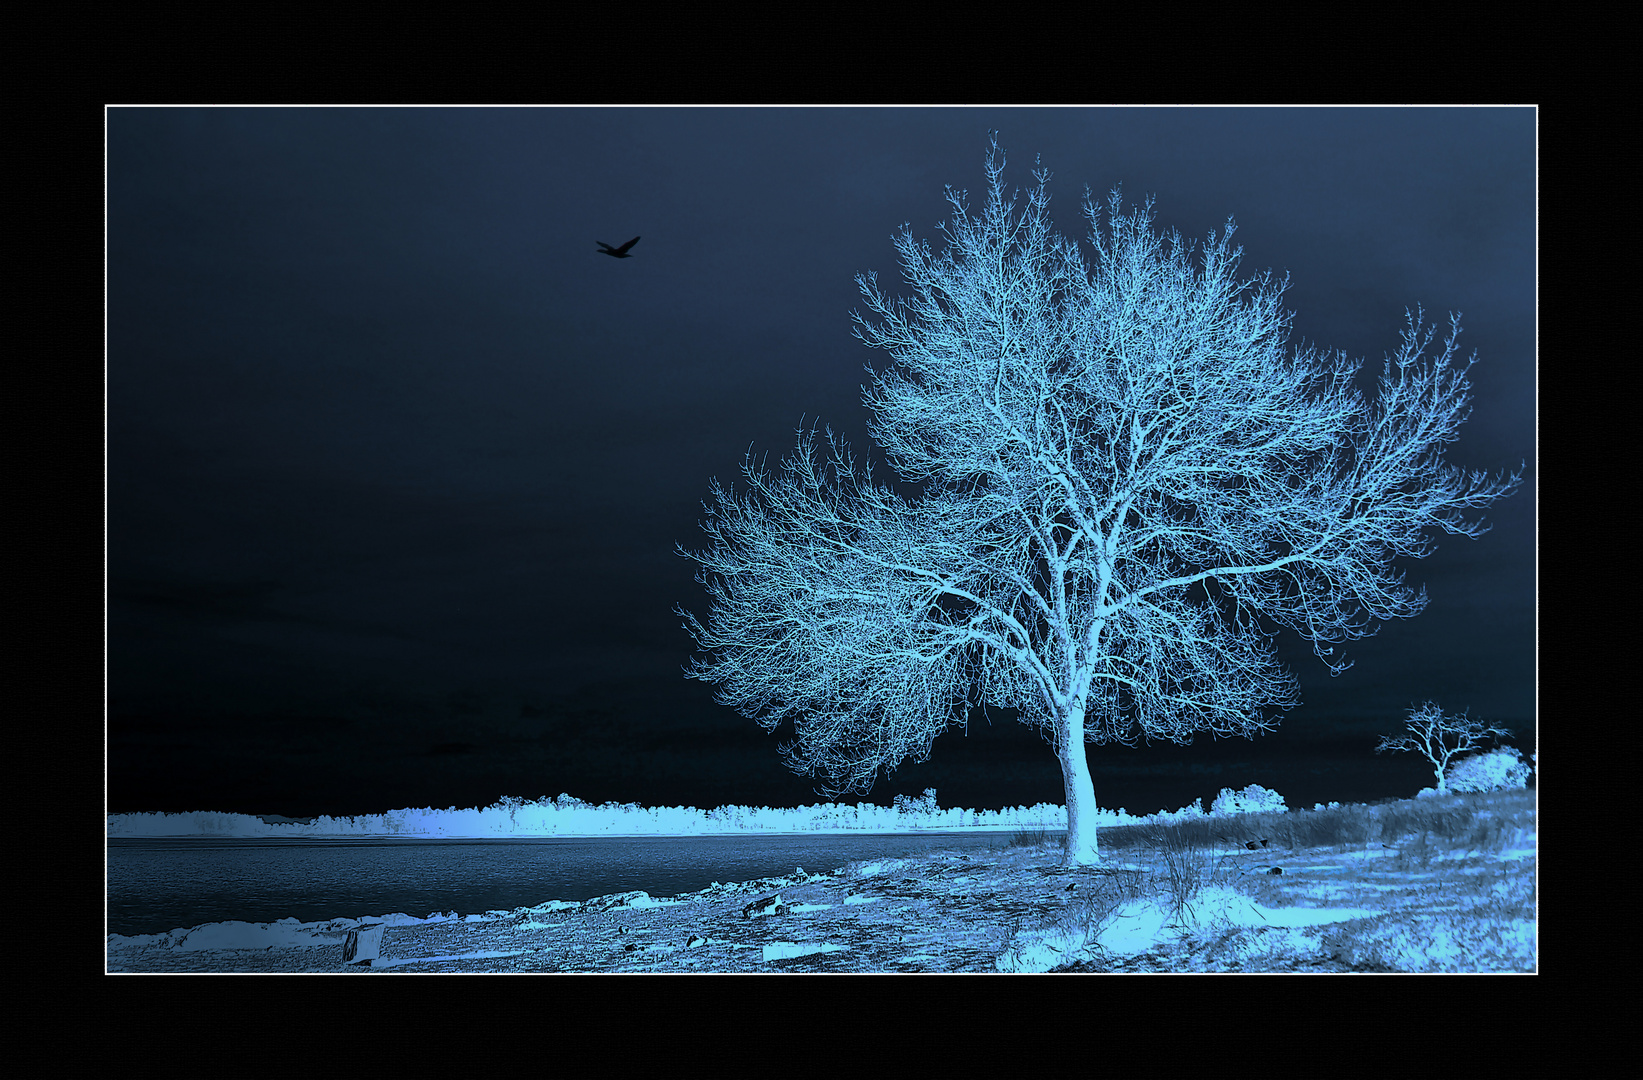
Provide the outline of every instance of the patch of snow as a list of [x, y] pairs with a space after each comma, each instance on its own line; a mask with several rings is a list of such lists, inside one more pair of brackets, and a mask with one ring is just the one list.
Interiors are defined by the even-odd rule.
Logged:
[[336, 919], [322, 922], [302, 923], [292, 917], [269, 923], [253, 923], [241, 921], [214, 922], [190, 928], [179, 928], [164, 934], [127, 936], [109, 933], [107, 940], [111, 948], [154, 947], [186, 951], [225, 950], [265, 950], [277, 948], [310, 948], [340, 944], [350, 931], [369, 925], [402, 926], [452, 921], [454, 915], [434, 914], [423, 920], [399, 913], [384, 916]]
[[1326, 909], [1301, 907], [1270, 908], [1230, 889], [1220, 886], [1204, 888], [1192, 902], [1190, 919], [1196, 928], [1224, 928], [1230, 926], [1278, 926], [1293, 927], [1317, 925], [1378, 916], [1384, 912], [1367, 909], [1345, 908]]
[[1155, 900], [1136, 901], [1118, 908], [1094, 934], [1080, 929], [1059, 928], [1021, 933], [996, 963], [998, 970], [1012, 972], [1045, 972], [1067, 963], [1086, 959], [1098, 951], [1110, 954], [1137, 955], [1170, 943], [1171, 939], [1211, 930], [1269, 927], [1294, 928], [1380, 916], [1385, 912], [1353, 908], [1322, 909], [1299, 907], [1270, 908], [1223, 886], [1204, 887], [1183, 911], [1179, 921]]
[[848, 946], [837, 944], [805, 944], [786, 942], [776, 942], [762, 946], [762, 959], [766, 962], [815, 954], [846, 950]]
[[371, 961], [369, 966], [373, 968], [383, 968], [396, 966], [477, 959], [492, 959], [524, 955], [526, 951], [482, 951], [466, 954], [453, 954], [436, 956], [389, 959], [378, 958]]
[[1532, 970], [1537, 952], [1537, 924], [1527, 919], [1467, 926], [1429, 918], [1390, 919], [1364, 941], [1387, 965], [1399, 971], [1420, 972], [1473, 972], [1481, 970]]
[[677, 900], [671, 901], [663, 901], [652, 897], [644, 890], [633, 890], [621, 893], [592, 898], [582, 905], [585, 909], [595, 912], [602, 912], [620, 909], [637, 909], [663, 907], [682, 902]]

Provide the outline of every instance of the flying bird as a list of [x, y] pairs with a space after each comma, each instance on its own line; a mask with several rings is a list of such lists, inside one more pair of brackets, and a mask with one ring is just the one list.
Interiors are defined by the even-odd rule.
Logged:
[[599, 253], [618, 258], [630, 258], [629, 250], [639, 241], [640, 237], [636, 236], [619, 247], [613, 247], [603, 242], [597, 242], [601, 249]]

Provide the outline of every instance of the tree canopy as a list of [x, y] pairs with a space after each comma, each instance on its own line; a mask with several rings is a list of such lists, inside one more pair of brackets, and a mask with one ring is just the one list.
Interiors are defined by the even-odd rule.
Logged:
[[971, 218], [964, 192], [947, 192], [955, 213], [939, 256], [904, 227], [895, 244], [910, 297], [886, 298], [872, 273], [857, 278], [872, 318], [856, 314], [856, 335], [890, 359], [863, 391], [873, 437], [896, 473], [922, 490], [911, 499], [880, 483], [831, 432], [800, 431], [797, 452], [772, 472], [749, 454], [743, 492], [712, 482], [705, 551], [690, 552], [713, 603], [706, 623], [679, 611], [704, 654], [686, 674], [719, 684], [718, 699], [772, 730], [791, 721], [788, 763], [836, 792], [868, 790], [879, 769], [927, 757], [934, 738], [980, 703], [1016, 709], [1055, 745], [1067, 785], [1072, 861], [1095, 859], [1094, 830], [1077, 825], [1080, 808], [1095, 809], [1083, 744], [1253, 734], [1273, 727], [1273, 712], [1297, 704], [1295, 681], [1272, 654], [1276, 628], [1299, 632], [1334, 673], [1349, 666], [1335, 647], [1424, 608], [1425, 593], [1406, 586], [1393, 558], [1428, 555], [1433, 529], [1475, 537], [1485, 528], [1462, 514], [1513, 491], [1520, 477], [1467, 474], [1442, 460], [1468, 412], [1470, 361], [1457, 361], [1458, 315], [1438, 351], [1416, 310], [1370, 401], [1355, 386], [1361, 362], [1311, 349], [1288, 349], [1290, 316], [1280, 305], [1288, 279], [1239, 278], [1233, 222], [1198, 246], [1154, 232], [1151, 202], [1127, 214], [1116, 190], [1103, 210], [1086, 197], [1091, 258], [1051, 230], [1044, 170], [1022, 211], [1005, 195], [996, 140], [987, 161], [988, 197], [980, 217]]

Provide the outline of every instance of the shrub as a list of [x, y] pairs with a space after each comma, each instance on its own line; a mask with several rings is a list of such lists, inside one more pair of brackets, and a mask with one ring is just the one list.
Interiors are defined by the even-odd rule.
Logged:
[[1483, 792], [1525, 787], [1530, 771], [1517, 748], [1507, 746], [1485, 754], [1472, 755], [1457, 762], [1449, 773], [1448, 786], [1455, 792]]
[[1245, 813], [1284, 812], [1288, 809], [1282, 796], [1275, 792], [1255, 784], [1251, 784], [1241, 791], [1223, 788], [1210, 809], [1211, 815], [1229, 815]]
[[893, 801], [894, 809], [901, 813], [908, 814], [932, 814], [937, 811], [936, 792], [935, 788], [926, 788], [920, 798], [897, 794]]

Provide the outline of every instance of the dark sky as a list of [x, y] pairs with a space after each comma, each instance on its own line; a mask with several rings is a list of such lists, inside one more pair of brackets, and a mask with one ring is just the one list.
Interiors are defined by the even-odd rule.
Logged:
[[[939, 250], [946, 184], [984, 198], [987, 131], [998, 129], [1010, 187], [1029, 186], [1035, 154], [1053, 174], [1051, 211], [1059, 230], [1083, 242], [1082, 191], [1156, 197], [1157, 224], [1198, 240], [1234, 216], [1245, 272], [1289, 272], [1295, 338], [1378, 362], [1396, 347], [1406, 307], [1464, 312], [1463, 350], [1476, 350], [1474, 412], [1449, 460], [1488, 472], [1528, 463], [1524, 487], [1486, 512], [1494, 530], [1478, 540], [1440, 536], [1436, 555], [1405, 568], [1430, 594], [1429, 609], [1349, 648], [1357, 666], [1335, 679], [1294, 639], [1279, 639], [1304, 698], [1273, 736], [1089, 752], [1100, 803], [1146, 813], [1257, 782], [1297, 804], [1411, 794], [1432, 778], [1420, 760], [1371, 753], [1421, 699], [1513, 728], [1527, 753], [1535, 730], [1536, 120], [1534, 109], [117, 109], [107, 112], [108, 798], [110, 811], [211, 809], [295, 815], [489, 803], [504, 794], [699, 805], [819, 802], [814, 782], [784, 770], [775, 736], [711, 700], [712, 688], [681, 676], [693, 646], [673, 607], [706, 613], [706, 595], [674, 543], [697, 549], [710, 478], [732, 479], [747, 448], [785, 455], [800, 423], [820, 418], [883, 466], [865, 431], [863, 364], [884, 362], [850, 335], [856, 273], [875, 269], [888, 292], [905, 292], [890, 241], [904, 221]], [[874, 801], [935, 786], [942, 804], [986, 807], [1063, 798], [1052, 752], [1018, 724], [977, 718], [873, 790]], [[639, 235], [629, 260], [596, 254]]]

